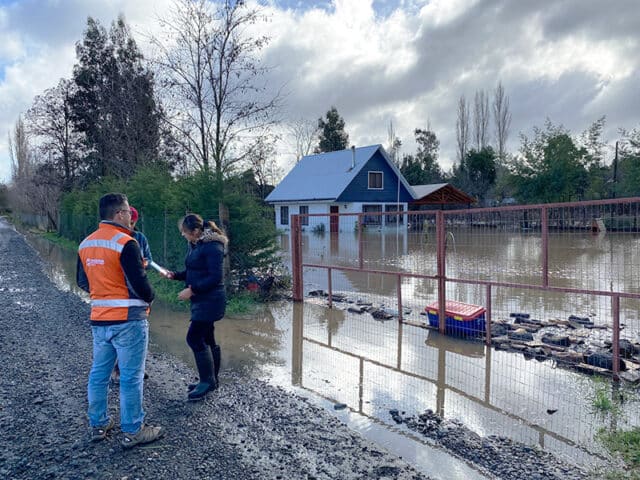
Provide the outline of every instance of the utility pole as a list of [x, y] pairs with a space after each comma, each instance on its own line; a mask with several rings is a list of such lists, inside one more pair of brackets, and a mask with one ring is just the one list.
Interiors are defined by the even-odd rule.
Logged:
[[615, 154], [613, 164], [613, 185], [612, 198], [616, 198], [617, 177], [618, 155], [618, 147], [619, 141], [616, 141], [615, 146]]

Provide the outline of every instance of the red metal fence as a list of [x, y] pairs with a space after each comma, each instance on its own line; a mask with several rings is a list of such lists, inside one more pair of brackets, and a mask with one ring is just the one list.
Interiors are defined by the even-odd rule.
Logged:
[[[613, 378], [618, 379], [620, 368], [621, 313], [625, 315], [626, 332], [631, 336], [638, 331], [637, 313], [640, 297], [640, 197], [612, 200], [460, 210], [389, 212], [359, 214], [293, 215], [291, 227], [291, 246], [294, 300], [301, 301], [305, 295], [305, 271], [326, 271], [327, 304], [332, 308], [337, 290], [358, 295], [371, 294], [369, 290], [352, 285], [336, 289], [336, 275], [360, 275], [384, 277], [381, 298], [390, 304], [400, 323], [416, 323], [415, 319], [405, 318], [407, 303], [421, 311], [429, 304], [437, 306], [439, 319], [446, 318], [445, 306], [449, 300], [479, 305], [485, 309], [484, 338], [487, 345], [491, 344], [496, 323], [527, 309], [537, 318], [553, 316], [555, 321], [564, 322], [574, 318], [611, 333]], [[339, 224], [339, 233], [327, 233], [329, 223]], [[439, 321], [438, 329], [445, 334], [445, 321]], [[391, 278], [395, 288], [388, 291]]]
[[[380, 421], [393, 423], [388, 414], [392, 407], [417, 415], [430, 408], [445, 418], [455, 416], [479, 434], [504, 436], [544, 448], [586, 465], [606, 458], [606, 453], [594, 438], [600, 427], [608, 431], [640, 425], [640, 416], [628, 382], [603, 382], [581, 373], [597, 374], [637, 382], [640, 374], [640, 197], [615, 200], [478, 209], [398, 212], [383, 208], [380, 213], [292, 216], [291, 233], [282, 237], [283, 251], [291, 251], [294, 300], [305, 302], [295, 306], [301, 331], [300, 350], [307, 359], [298, 367], [300, 385], [348, 405], [353, 410]], [[452, 330], [461, 340], [436, 331], [448, 332], [446, 302], [459, 302], [459, 315], [450, 312], [453, 324], [482, 311], [484, 323], [472, 323], [474, 329]], [[603, 417], [594, 408], [603, 397], [607, 405], [620, 402]]]

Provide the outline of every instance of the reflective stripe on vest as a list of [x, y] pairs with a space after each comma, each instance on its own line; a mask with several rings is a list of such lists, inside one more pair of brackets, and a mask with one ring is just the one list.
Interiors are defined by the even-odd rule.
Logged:
[[94, 240], [96, 239], [88, 240], [84, 240], [80, 245], [79, 249], [81, 250], [85, 248], [93, 247], [104, 248], [116, 251], [116, 252], [121, 253], [124, 247], [124, 245], [117, 243], [118, 238], [122, 238], [120, 233], [109, 240]]
[[142, 300], [138, 299], [128, 299], [124, 300], [120, 299], [113, 299], [109, 300], [91, 300], [91, 307], [129, 307], [134, 306], [143, 307], [147, 307], [150, 305], [148, 303]]
[[120, 257], [126, 243], [134, 238], [130, 235], [124, 232], [118, 226], [101, 223], [100, 227], [80, 244], [79, 251], [85, 271], [89, 280], [89, 286], [95, 285], [100, 291], [91, 290], [91, 321], [116, 321], [141, 319], [146, 317], [149, 304], [136, 296], [128, 284], [126, 276], [119, 264]]

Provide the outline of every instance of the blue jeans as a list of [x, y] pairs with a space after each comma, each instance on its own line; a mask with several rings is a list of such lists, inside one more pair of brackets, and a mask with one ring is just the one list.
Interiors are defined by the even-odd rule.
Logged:
[[148, 320], [139, 321], [130, 321], [120, 324], [105, 326], [92, 326], [93, 344], [93, 362], [88, 381], [88, 416], [91, 427], [102, 426], [106, 425], [109, 420], [107, 409], [109, 381], [117, 357], [120, 370], [120, 421], [122, 433], [136, 433], [141, 428], [145, 415], [143, 408], [143, 386], [145, 363], [148, 345]]

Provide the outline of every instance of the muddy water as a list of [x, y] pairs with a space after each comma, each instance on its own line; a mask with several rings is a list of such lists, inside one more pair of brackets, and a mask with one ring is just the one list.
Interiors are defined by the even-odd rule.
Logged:
[[[370, 316], [347, 312], [348, 303], [335, 302], [331, 311], [320, 301], [306, 297], [303, 340], [313, 364], [310, 380], [314, 390], [329, 391], [332, 399], [347, 394], [350, 402], [366, 415], [381, 419], [390, 407], [413, 413], [429, 408], [449, 418], [459, 418], [474, 431], [483, 435], [500, 435], [540, 447], [583, 465], [599, 464], [604, 453], [594, 437], [599, 429], [640, 425], [637, 403], [623, 405], [619, 414], [604, 418], [595, 414], [593, 406], [596, 386], [590, 377], [560, 368], [551, 360], [539, 362], [514, 353], [486, 349], [482, 344], [458, 341], [418, 327], [399, 324], [392, 320], [381, 325]], [[549, 285], [599, 291], [640, 292], [640, 240], [637, 234], [593, 235], [583, 232], [549, 235]], [[459, 229], [447, 239], [446, 276], [451, 279], [486, 280], [535, 285], [542, 285], [542, 250], [539, 235], [524, 232], [474, 231]], [[358, 267], [360, 261], [365, 269], [436, 275], [435, 242], [423, 233], [384, 231], [364, 233], [360, 241], [356, 234], [324, 235], [302, 234], [303, 263]], [[303, 268], [304, 294], [321, 289], [344, 294], [349, 301], [364, 301], [397, 313], [397, 293], [400, 288], [405, 320], [425, 325], [424, 307], [438, 299], [435, 280], [403, 278], [399, 287], [396, 275], [344, 270], [307, 267]], [[563, 293], [511, 288], [495, 288], [492, 297], [493, 319], [507, 319], [511, 312], [528, 312], [535, 319], [567, 319], [569, 315], [589, 316], [598, 326], [612, 325], [611, 298], [603, 295]], [[634, 299], [621, 299], [621, 337], [636, 341], [640, 335], [639, 302]], [[452, 282], [447, 285], [447, 298], [480, 305], [486, 305], [486, 287]], [[601, 345], [612, 336], [611, 328], [586, 332], [584, 349]], [[286, 236], [280, 237], [286, 263], [289, 259], [290, 239]], [[325, 369], [316, 383], [312, 372]], [[326, 383], [327, 375], [335, 375], [333, 384]], [[607, 396], [614, 399], [618, 393], [612, 390]], [[341, 365], [337, 371], [326, 364]]]
[[[548, 271], [549, 286], [590, 290], [640, 293], [640, 235], [627, 233], [609, 233], [601, 235], [581, 232], [549, 235]], [[499, 231], [495, 229], [481, 230], [452, 229], [447, 239], [446, 258], [446, 274], [449, 279], [488, 280], [519, 284], [542, 285], [542, 242], [539, 234]], [[403, 231], [384, 230], [380, 232], [365, 232], [360, 242], [355, 233], [315, 235], [307, 232], [302, 235], [303, 263], [359, 267], [360, 258], [365, 269], [428, 275], [437, 275], [435, 235], [425, 232], [414, 233]], [[582, 295], [511, 288], [494, 288], [492, 309], [495, 318], [507, 317], [512, 311], [529, 312], [536, 318], [566, 318], [572, 314], [591, 317], [596, 323], [611, 323], [611, 299], [606, 296]], [[332, 289], [396, 308], [397, 281], [395, 276], [370, 274], [363, 272], [332, 270]], [[418, 311], [437, 299], [437, 284], [436, 280], [404, 278], [401, 285], [403, 305]], [[486, 288], [482, 286], [452, 282], [447, 285], [447, 298], [480, 305], [485, 305]], [[640, 334], [639, 300], [622, 298], [620, 308], [621, 321], [627, 327], [622, 336]], [[305, 292], [328, 286], [326, 269], [304, 268]], [[284, 234], [281, 238], [281, 247], [285, 253], [285, 261], [289, 262], [290, 239]]]
[[[550, 361], [527, 360], [521, 355], [488, 349], [480, 343], [458, 341], [417, 326], [403, 325], [394, 320], [382, 322], [346, 311], [346, 304], [335, 303], [333, 310], [311, 299], [301, 304], [284, 303], [272, 304], [247, 318], [227, 318], [216, 325], [216, 336], [224, 351], [224, 368], [247, 372], [312, 398], [358, 431], [406, 459], [435, 478], [451, 479], [484, 478], [464, 463], [394, 426], [388, 411], [394, 408], [412, 415], [431, 409], [448, 418], [457, 418], [478, 434], [504, 436], [546, 449], [575, 463], [591, 465], [601, 462], [603, 452], [593, 437], [600, 427], [609, 428], [619, 424], [639, 425], [640, 421], [634, 404], [614, 418], [600, 418], [592, 413], [593, 385], [589, 379], [575, 372], [559, 369]], [[151, 318], [152, 347], [193, 362], [183, 338], [188, 325], [188, 312], [173, 309], [156, 301]], [[334, 271], [334, 287], [351, 295], [390, 302], [397, 287], [394, 279], [354, 272], [342, 275]], [[398, 239], [392, 235], [379, 247], [369, 241], [366, 261], [372, 264], [391, 260], [395, 253], [405, 261], [428, 266], [430, 257], [407, 239]], [[30, 238], [32, 243], [50, 263], [50, 276], [63, 288], [74, 288], [75, 255], [38, 238]], [[426, 280], [402, 283], [403, 297], [413, 309], [406, 319], [424, 323], [425, 319], [418, 313], [431, 298], [435, 287]], [[566, 306], [560, 299], [533, 299], [515, 292], [512, 296], [505, 294], [505, 309], [522, 310], [544, 305], [547, 310], [565, 314]], [[350, 265], [357, 257], [348, 245], [342, 251], [339, 243], [322, 246], [309, 239], [306, 243], [308, 257], [319, 251], [316, 261], [324, 261], [328, 251], [337, 260]], [[305, 268], [305, 289], [326, 288], [326, 271]], [[528, 252], [521, 252], [523, 268], [511, 271], [508, 260], [503, 261], [511, 275], [534, 277], [536, 259], [527, 260]], [[565, 265], [555, 269], [568, 276], [581, 268], [568, 252]], [[604, 271], [605, 254], [596, 247], [591, 261]], [[497, 243], [494, 238], [486, 247], [507, 246], [507, 251], [515, 247], [507, 238]], [[603, 249], [636, 251], [631, 243], [621, 247], [608, 243]], [[462, 254], [465, 240], [459, 235], [455, 254]], [[585, 299], [588, 308], [601, 308], [598, 301]], [[634, 282], [637, 276], [625, 268], [626, 281]], [[597, 289], [610, 280], [598, 273]], [[477, 257], [487, 257], [486, 249], [478, 247]], [[480, 260], [487, 269], [498, 260]], [[343, 402], [348, 408], [336, 411], [332, 406]], [[491, 255], [510, 257], [502, 250]], [[468, 265], [468, 260], [458, 260], [459, 266]]]

